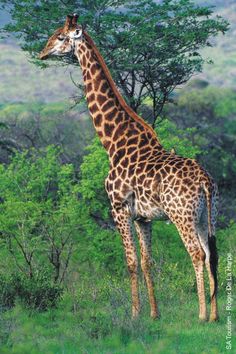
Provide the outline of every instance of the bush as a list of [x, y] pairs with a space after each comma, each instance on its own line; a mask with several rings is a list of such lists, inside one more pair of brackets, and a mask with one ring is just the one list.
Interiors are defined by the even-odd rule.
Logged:
[[0, 295], [0, 307], [1, 305], [2, 309], [9, 308], [13, 307], [15, 303], [16, 296], [15, 289], [14, 285], [10, 276], [5, 276], [7, 275], [0, 274], [0, 290], [1, 288]]
[[27, 307], [32, 309], [41, 310], [47, 310], [48, 308], [55, 307], [63, 292], [63, 288], [59, 284], [53, 283], [50, 279], [50, 275], [44, 274], [37, 277], [36, 279], [34, 278], [31, 279], [24, 276], [14, 275], [12, 278], [12, 283], [15, 290], [15, 294], [16, 298], [19, 298], [22, 303]]
[[7, 166], [0, 165], [0, 193], [1, 197], [0, 210], [0, 276], [3, 270], [7, 270], [6, 277], [1, 276], [1, 281], [6, 285], [0, 288], [0, 296], [3, 304], [11, 306], [15, 300], [13, 295], [14, 291], [19, 298], [23, 301], [25, 305], [40, 309], [45, 309], [54, 305], [61, 292], [61, 285], [63, 284], [75, 245], [75, 240], [78, 236], [78, 207], [77, 187], [73, 167], [69, 165], [61, 165], [58, 158], [59, 150], [53, 147], [49, 147], [45, 150], [37, 151], [32, 149], [15, 155], [11, 163]]
[[0, 297], [0, 302], [4, 310], [5, 309], [13, 307], [18, 300], [27, 308], [45, 311], [49, 308], [55, 307], [63, 292], [63, 287], [57, 284], [50, 281], [50, 273], [48, 276], [47, 274], [41, 275], [36, 278], [27, 278], [26, 276], [19, 274], [13, 274], [7, 277], [2, 275], [0, 277], [0, 284], [1, 288]]

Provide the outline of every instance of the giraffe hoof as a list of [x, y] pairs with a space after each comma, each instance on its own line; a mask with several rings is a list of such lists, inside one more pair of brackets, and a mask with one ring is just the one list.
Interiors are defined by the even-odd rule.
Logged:
[[132, 319], [134, 320], [138, 318], [140, 313], [140, 310], [136, 310], [136, 309], [132, 311]]
[[211, 316], [210, 315], [209, 322], [214, 322], [219, 321], [219, 319], [218, 315], [213, 315], [215, 316]]
[[150, 316], [153, 320], [160, 319], [160, 314], [156, 312], [157, 313], [151, 313]]

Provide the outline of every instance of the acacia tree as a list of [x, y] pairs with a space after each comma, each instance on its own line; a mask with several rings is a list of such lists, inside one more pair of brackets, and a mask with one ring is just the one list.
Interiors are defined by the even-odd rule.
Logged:
[[152, 109], [151, 117], [154, 125], [163, 108], [164, 103], [168, 101], [170, 94], [176, 86], [184, 83], [196, 72], [201, 71], [204, 60], [199, 52], [202, 47], [210, 45], [209, 38], [216, 35], [220, 32], [224, 33], [228, 28], [228, 23], [219, 16], [213, 17], [212, 9], [205, 6], [196, 6], [192, 0], [165, 0], [161, 1], [147, 0], [132, 1], [122, 0], [97, 0], [91, 1], [83, 0], [59, 1], [51, 0], [47, 1], [19, 0], [0, 0], [0, 7], [8, 9], [11, 14], [13, 21], [5, 27], [5, 31], [11, 32], [22, 39], [22, 48], [35, 58], [50, 34], [61, 25], [67, 13], [77, 12], [80, 16], [80, 23], [87, 25], [87, 29], [91, 34], [106, 60], [116, 83], [133, 109], [137, 111], [147, 98], [151, 99]]

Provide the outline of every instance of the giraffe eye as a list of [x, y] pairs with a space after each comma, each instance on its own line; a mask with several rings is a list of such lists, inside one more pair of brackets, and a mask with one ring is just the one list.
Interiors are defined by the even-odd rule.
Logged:
[[61, 35], [60, 35], [56, 38], [61, 41], [65, 39], [65, 37]]

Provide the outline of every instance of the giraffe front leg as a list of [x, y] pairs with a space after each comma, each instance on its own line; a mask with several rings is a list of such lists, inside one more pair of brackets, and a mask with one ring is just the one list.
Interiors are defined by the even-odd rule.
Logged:
[[132, 317], [135, 318], [139, 315], [140, 311], [140, 305], [138, 285], [138, 259], [134, 240], [132, 232], [132, 226], [130, 217], [127, 213], [127, 210], [123, 209], [119, 209], [117, 210], [113, 209], [112, 214], [118, 230], [121, 234], [125, 252], [127, 265], [130, 276], [131, 285], [132, 305]]
[[159, 314], [158, 313], [157, 305], [155, 296], [155, 292], [153, 280], [151, 270], [152, 261], [151, 248], [151, 223], [149, 222], [135, 221], [135, 226], [139, 240], [141, 252], [141, 265], [147, 287], [150, 305], [151, 311], [151, 317], [153, 318], [157, 318]]

